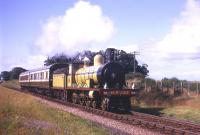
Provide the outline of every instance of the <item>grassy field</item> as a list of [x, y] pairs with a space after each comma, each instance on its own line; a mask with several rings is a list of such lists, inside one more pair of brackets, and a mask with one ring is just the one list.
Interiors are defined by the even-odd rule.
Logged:
[[[102, 128], [91, 122], [80, 118], [73, 115], [72, 114], [55, 109], [49, 107], [41, 103], [32, 96], [28, 95], [15, 91], [0, 86], [0, 134], [16, 135], [20, 134], [21, 135], [28, 135], [26, 134], [33, 135], [37, 134], [42, 135], [52, 135], [56, 134], [60, 135], [64, 134], [71, 135], [98, 135], [105, 135], [110, 133], [106, 129]], [[10, 84], [17, 85], [17, 81], [14, 81]], [[6, 83], [7, 86], [9, 83]]]
[[9, 80], [11, 81], [6, 81], [1, 84], [3, 86], [7, 87], [20, 88], [19, 81], [17, 80]]
[[133, 109], [136, 111], [150, 114], [162, 116], [167, 116], [174, 117], [178, 119], [180, 119], [192, 121], [200, 124], [200, 96], [198, 97], [192, 97], [185, 99], [186, 98], [182, 99], [181, 98], [179, 99], [174, 101], [173, 105], [161, 105], [163, 106], [155, 105], [150, 105], [143, 103], [138, 104], [135, 106], [133, 106]]
[[[81, 119], [70, 114], [65, 112], [46, 107], [45, 105], [35, 101], [33, 97], [28, 95], [23, 94], [0, 87], [0, 135], [2, 131], [3, 132], [9, 134], [17, 133], [24, 134], [81, 134], [110, 134], [106, 130], [98, 127], [94, 124], [88, 121]], [[136, 111], [155, 115], [166, 116], [174, 117], [180, 119], [189, 120], [200, 124], [200, 95], [199, 97], [185, 98], [179, 97], [175, 100], [174, 100], [172, 104], [159, 106], [158, 104], [154, 105], [149, 105], [142, 102], [136, 106], [134, 104], [133, 109]], [[5, 82], [1, 85], [14, 87], [16, 88], [20, 88], [17, 80], [12, 81]]]
[[185, 101], [184, 102], [174, 106], [168, 107], [167, 107], [161, 111], [162, 114], [166, 116], [170, 116], [175, 117], [179, 119], [189, 120], [200, 124], [200, 97], [194, 97], [196, 98], [191, 98]]

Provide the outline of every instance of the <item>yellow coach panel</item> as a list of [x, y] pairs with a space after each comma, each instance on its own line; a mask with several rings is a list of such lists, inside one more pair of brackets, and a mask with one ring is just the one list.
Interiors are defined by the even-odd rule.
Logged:
[[65, 74], [54, 74], [53, 77], [53, 87], [60, 88], [65, 88], [66, 86], [66, 78]]

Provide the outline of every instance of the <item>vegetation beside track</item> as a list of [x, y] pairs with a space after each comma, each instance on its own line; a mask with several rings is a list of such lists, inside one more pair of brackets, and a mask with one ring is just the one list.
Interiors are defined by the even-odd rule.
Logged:
[[[61, 111], [57, 109], [51, 108], [42, 103], [37, 100], [33, 96], [11, 90], [7, 88], [0, 86], [0, 134], [46, 134], [51, 134], [81, 134], [85, 135], [92, 134], [110, 134], [107, 130], [101, 127], [99, 127], [95, 124], [91, 122], [75, 116], [69, 113]], [[9, 87], [17, 86], [17, 81], [13, 81], [11, 82], [4, 82], [3, 86], [13, 85]]]
[[161, 112], [164, 116], [168, 116], [175, 117], [179, 119], [189, 120], [194, 122], [196, 123], [200, 123], [200, 97], [194, 97], [196, 98], [191, 98], [178, 105], [174, 106], [168, 107], [162, 110]]
[[142, 102], [138, 103], [140, 104], [136, 104], [133, 106], [133, 110], [139, 112], [151, 114], [160, 116], [164, 116], [173, 117], [179, 119], [187, 120], [192, 121], [196, 123], [200, 123], [200, 96], [198, 97], [180, 97], [177, 99], [170, 101], [170, 103], [165, 103], [161, 105], [159, 104], [150, 104]]
[[20, 88], [19, 81], [17, 80], [11, 80], [9, 81], [5, 81], [1, 84], [2, 86], [7, 87], [19, 89]]
[[[165, 116], [174, 117], [180, 119], [188, 120], [192, 121], [196, 123], [200, 123], [200, 96], [198, 97], [178, 97], [175, 99], [171, 100], [167, 99], [165, 100], [163, 99], [163, 104], [158, 103], [160, 102], [151, 101], [147, 101], [152, 104], [147, 104], [147, 102], [142, 102], [138, 104], [133, 104], [133, 109], [134, 111], [146, 113], [161, 116]], [[18, 80], [11, 80], [13, 81], [8, 81], [3, 83], [2, 85], [10, 87], [19, 88], [19, 85]], [[151, 96], [151, 100], [153, 100], [152, 95], [147, 95], [143, 97]], [[164, 98], [165, 97], [161, 97], [159, 98]], [[160, 96], [162, 96], [161, 94]]]

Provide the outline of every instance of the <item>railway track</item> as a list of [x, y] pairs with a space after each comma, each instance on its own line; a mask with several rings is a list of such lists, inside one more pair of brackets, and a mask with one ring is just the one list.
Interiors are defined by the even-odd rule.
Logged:
[[47, 100], [56, 102], [60, 104], [66, 105], [71, 107], [75, 107], [80, 109], [94, 114], [103, 116], [109, 118], [117, 120], [128, 124], [135, 125], [152, 130], [163, 133], [164, 134], [185, 135], [200, 135], [200, 124], [196, 124], [191, 122], [180, 120], [178, 120], [166, 117], [161, 117], [147, 114], [136, 112], [132, 112], [132, 114], [119, 114], [111, 112], [101, 111], [103, 110], [95, 109], [90, 107], [82, 106], [78, 104], [73, 104], [75, 103], [68, 102], [58, 99], [53, 98], [35, 93], [30, 92], [25, 90], [22, 90], [17, 88], [7, 87], [18, 91], [36, 96]]
[[133, 112], [133, 117], [135, 117], [142, 118], [142, 119], [147, 121], [151, 121], [155, 123], [159, 123], [163, 125], [166, 125], [162, 128], [169, 127], [173, 127], [177, 129], [181, 129], [182, 130], [178, 130], [176, 131], [180, 131], [180, 134], [183, 130], [184, 131], [189, 134], [190, 133], [195, 133], [200, 134], [200, 125], [198, 124], [193, 123], [188, 121], [173, 119], [168, 117], [162, 117], [151, 115], [135, 112]]

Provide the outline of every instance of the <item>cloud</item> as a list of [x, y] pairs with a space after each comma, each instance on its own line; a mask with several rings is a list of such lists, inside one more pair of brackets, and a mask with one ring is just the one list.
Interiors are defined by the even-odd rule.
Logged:
[[33, 68], [44, 66], [44, 61], [48, 58], [46, 56], [42, 55], [32, 55], [34, 56], [29, 56], [28, 59], [25, 60], [25, 64], [27, 65], [22, 66], [27, 68], [30, 69], [35, 69]]
[[[115, 33], [116, 29], [112, 20], [108, 16], [104, 15], [100, 6], [92, 4], [86, 1], [78, 1], [70, 8], [65, 11], [63, 15], [51, 17], [47, 19], [45, 23], [43, 23], [40, 34], [35, 42], [35, 46], [29, 48], [31, 53], [27, 57], [21, 56], [17, 57], [10, 57], [9, 60], [0, 61], [0, 64], [5, 66], [0, 66], [0, 70], [7, 69], [5, 70], [10, 70], [14, 67], [18, 66], [23, 67], [27, 69], [32, 69], [37, 68], [43, 66], [48, 54], [50, 56], [61, 53], [73, 54], [78, 51], [88, 50], [98, 50], [106, 48], [106, 43]], [[0, 47], [0, 60], [1, 60], [1, 45]], [[34, 52], [32, 50], [38, 50]], [[1, 35], [0, 40], [1, 42]]]
[[185, 8], [180, 14], [180, 16], [176, 19], [171, 27], [170, 31], [163, 38], [163, 39], [157, 42], [151, 43], [148, 48], [143, 50], [142, 54], [145, 60], [149, 65], [150, 70], [150, 74], [152, 77], [159, 78], [159, 79], [163, 77], [172, 77], [174, 76], [179, 77], [183, 79], [187, 79], [191, 80], [195, 79], [199, 79], [200, 74], [199, 70], [200, 64], [200, 37], [199, 39], [200, 31], [200, 5], [199, 1], [195, 0], [187, 0]]
[[157, 44], [157, 48], [160, 53], [165, 54], [166, 57], [170, 57], [171, 54], [178, 53], [183, 55], [186, 54], [196, 54], [200, 53], [200, 37], [199, 39], [200, 31], [200, 4], [198, 1], [194, 0], [187, 0], [186, 6], [184, 11], [181, 12], [180, 16], [175, 22], [172, 26], [172, 27], [169, 33], [164, 37], [162, 41], [161, 41]]
[[0, 72], [2, 69], [2, 47], [3, 43], [2, 38], [2, 28], [0, 23]]
[[18, 58], [14, 57], [10, 57], [9, 60], [4, 61], [3, 60], [1, 64], [4, 65], [4, 69], [8, 70], [9, 72], [12, 68], [17, 67], [22, 67], [29, 70], [33, 69], [38, 68], [44, 65], [44, 61], [45, 61], [47, 57], [43, 55], [35, 55], [31, 56], [27, 56], [26, 58], [22, 57]]
[[[47, 22], [43, 25], [42, 30], [42, 32], [36, 43], [36, 44], [41, 50], [43, 54], [51, 55], [55, 53], [64, 52], [70, 54], [74, 53], [74, 52], [92, 48], [100, 48], [96, 45], [103, 45], [100, 43], [103, 43], [107, 41], [112, 37], [115, 32], [114, 24], [110, 18], [104, 15], [100, 6], [91, 4], [90, 2], [84, 1], [79, 1], [71, 8], [67, 9], [64, 15], [49, 18]], [[102, 48], [106, 46], [105, 45], [100, 47]]]
[[127, 44], [129, 45], [125, 45], [117, 47], [117, 49], [123, 50], [129, 53], [129, 52], [138, 51], [139, 51], [139, 45], [137, 44]]

